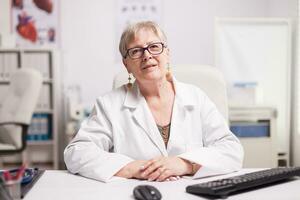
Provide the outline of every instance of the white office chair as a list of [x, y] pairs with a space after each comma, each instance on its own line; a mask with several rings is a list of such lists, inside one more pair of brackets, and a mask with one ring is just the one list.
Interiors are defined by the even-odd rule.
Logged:
[[[202, 65], [182, 65], [180, 66], [176, 66], [172, 68], [172, 72], [177, 80], [195, 85], [203, 90], [208, 96], [216, 105], [219, 111], [228, 122], [228, 102], [227, 97], [226, 84], [223, 76], [219, 70], [214, 67], [210, 66]], [[113, 84], [113, 88], [116, 88], [128, 82], [128, 74], [126, 70], [125, 70], [117, 74], [114, 78]]]
[[23, 68], [18, 70], [12, 75], [9, 87], [6, 94], [0, 94], [5, 96], [2, 103], [1, 101], [0, 116], [0, 155], [3, 155], [21, 152], [25, 149], [26, 145], [26, 138], [27, 130], [29, 125], [35, 108], [38, 100], [40, 91], [42, 84], [42, 77], [40, 73], [33, 69], [27, 68]]

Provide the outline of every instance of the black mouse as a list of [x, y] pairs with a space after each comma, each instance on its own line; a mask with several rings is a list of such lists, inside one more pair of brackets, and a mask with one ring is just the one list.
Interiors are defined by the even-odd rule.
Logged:
[[136, 186], [133, 191], [133, 194], [136, 200], [159, 200], [163, 197], [162, 196], [158, 189], [153, 186], [149, 185], [138, 185], [140, 186]]

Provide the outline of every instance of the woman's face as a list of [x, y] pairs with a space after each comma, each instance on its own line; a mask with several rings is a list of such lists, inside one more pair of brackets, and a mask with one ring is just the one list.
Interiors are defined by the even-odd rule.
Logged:
[[[129, 55], [123, 60], [123, 62], [129, 73], [132, 73], [134, 77], [139, 81], [137, 82], [150, 81], [161, 80], [165, 76], [167, 64], [169, 63], [169, 49], [163, 47], [162, 53], [157, 55], [152, 55], [148, 50], [144, 50], [143, 55], [139, 58], [132, 59]], [[158, 43], [162, 42], [157, 35], [150, 30], [142, 29], [137, 32], [136, 36], [132, 42], [127, 46], [127, 49], [131, 49], [133, 48], [140, 47], [144, 48], [147, 47], [151, 48], [155, 51], [156, 46], [154, 43]]]

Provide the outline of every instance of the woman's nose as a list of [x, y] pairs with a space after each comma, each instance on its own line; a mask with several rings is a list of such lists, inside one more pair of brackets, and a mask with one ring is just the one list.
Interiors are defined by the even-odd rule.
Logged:
[[152, 58], [151, 52], [150, 54], [149, 51], [146, 49], [145, 48], [143, 55], [143, 61], [145, 61]]

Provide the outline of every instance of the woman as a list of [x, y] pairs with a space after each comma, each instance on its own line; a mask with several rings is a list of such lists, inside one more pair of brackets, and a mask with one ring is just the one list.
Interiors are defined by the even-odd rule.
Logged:
[[122, 34], [119, 47], [127, 71], [135, 77], [136, 81], [132, 85], [130, 75], [128, 84], [98, 98], [90, 116], [82, 125], [76, 136], [66, 148], [64, 153], [66, 166], [71, 173], [78, 173], [86, 177], [106, 182], [113, 177], [144, 179], [151, 181], [161, 181], [176, 180], [183, 175], [194, 175], [197, 171], [200, 176], [210, 175], [214, 173], [226, 173], [240, 169], [242, 165], [243, 150], [238, 140], [229, 130], [225, 121], [214, 105], [202, 91], [194, 86], [178, 82], [168, 71], [170, 60], [170, 52], [167, 46], [167, 40], [163, 32], [155, 23], [148, 21], [134, 24], [128, 27]]

